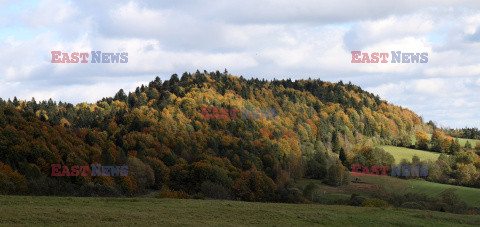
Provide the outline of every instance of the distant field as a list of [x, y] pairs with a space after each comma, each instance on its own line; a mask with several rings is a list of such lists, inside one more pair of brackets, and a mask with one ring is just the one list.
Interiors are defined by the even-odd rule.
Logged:
[[392, 146], [385, 145], [381, 146], [378, 146], [393, 155], [396, 163], [400, 163], [401, 159], [406, 159], [411, 162], [413, 155], [417, 155], [420, 159], [421, 160], [430, 160], [434, 161], [437, 160], [440, 155], [440, 153], [433, 152], [420, 150], [412, 149], [402, 147], [398, 147]]
[[383, 185], [386, 190], [390, 192], [405, 193], [409, 192], [424, 193], [430, 196], [436, 196], [442, 192], [447, 189], [453, 189], [460, 199], [466, 203], [471, 206], [480, 207], [480, 189], [458, 186], [430, 182], [422, 180], [418, 180], [412, 179], [408, 180], [387, 176], [362, 176], [361, 178], [362, 182], [373, 184]]
[[[458, 138], [459, 140], [459, 142], [461, 146], [465, 146], [465, 144], [468, 140], [470, 142], [473, 148], [475, 147], [477, 143], [480, 143], [480, 140], [470, 139]], [[432, 136], [432, 134], [427, 134], [427, 136], [428, 136], [430, 140]], [[456, 139], [455, 136], [454, 139]], [[413, 144], [415, 144], [414, 142]]]
[[465, 144], [468, 140], [470, 142], [473, 148], [475, 147], [477, 143], [480, 143], [480, 140], [469, 139], [459, 138], [458, 137], [459, 141], [459, 142], [461, 146], [465, 146]]
[[359, 176], [361, 183], [352, 183], [349, 185], [338, 187], [333, 187], [322, 184], [320, 180], [315, 180], [307, 179], [300, 181], [300, 185], [304, 186], [311, 182], [318, 184], [318, 189], [321, 193], [325, 193], [325, 201], [332, 200], [339, 198], [348, 199], [354, 193], [369, 196], [380, 192], [384, 189], [385, 191], [400, 194], [404, 194], [409, 192], [424, 193], [429, 196], [435, 197], [445, 190], [450, 189], [454, 189], [454, 191], [462, 201], [466, 202], [469, 206], [480, 207], [480, 189], [442, 184], [420, 180], [411, 179], [407, 180], [389, 176]]
[[461, 200], [465, 201], [468, 204], [472, 206], [480, 207], [480, 189], [458, 186], [449, 185], [430, 182], [424, 181], [411, 181], [407, 183], [415, 188], [407, 190], [420, 193], [424, 193], [430, 195], [437, 195], [447, 189], [454, 189], [456, 194], [458, 194]]
[[0, 196], [0, 225], [54, 225], [58, 226], [71, 225], [129, 225], [158, 225], [178, 226], [183, 225], [208, 226], [237, 226], [242, 225], [283, 226], [318, 225], [341, 226], [432, 226], [453, 226], [480, 225], [480, 216], [464, 215], [418, 210], [398, 209], [390, 208], [386, 209], [329, 205], [307, 204], [252, 203], [233, 201], [196, 200], [184, 200], [141, 198], [87, 198], [52, 197]]

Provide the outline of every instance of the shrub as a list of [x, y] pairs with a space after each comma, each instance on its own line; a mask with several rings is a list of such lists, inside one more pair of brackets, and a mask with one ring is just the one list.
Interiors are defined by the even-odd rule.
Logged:
[[314, 193], [317, 188], [317, 185], [312, 182], [310, 183], [306, 186], [305, 187], [303, 191], [303, 195], [306, 199], [307, 198], [312, 201], [314, 200]]
[[361, 206], [362, 204], [366, 199], [365, 197], [357, 195], [358, 194], [352, 194], [351, 198], [350, 199], [349, 205], [354, 206]]
[[217, 184], [209, 181], [206, 181], [202, 183], [201, 187], [201, 191], [204, 196], [209, 198], [216, 199], [225, 200], [230, 198], [229, 193], [221, 184]]
[[385, 208], [389, 206], [388, 202], [387, 202], [383, 200], [374, 198], [375, 199], [367, 199], [362, 202], [362, 206], [365, 207], [376, 207]]
[[158, 198], [164, 198], [181, 199], [189, 199], [190, 197], [188, 194], [182, 191], [173, 191], [166, 188], [164, 188], [160, 191], [159, 191], [155, 197]]
[[197, 193], [193, 195], [192, 198], [193, 199], [199, 199], [204, 200], [205, 198], [205, 196], [201, 193]]
[[28, 189], [30, 194], [38, 196], [72, 196], [75, 192], [75, 185], [71, 183], [65, 181], [65, 179], [58, 179], [46, 177], [35, 179], [31, 179], [27, 181]]
[[109, 185], [105, 184], [98, 184], [88, 183], [81, 186], [79, 191], [76, 196], [89, 197], [117, 197], [121, 195], [121, 193], [119, 189]]
[[[306, 203], [309, 201], [301, 194], [303, 194], [301, 190], [295, 187], [288, 187], [286, 188], [281, 188], [278, 190], [278, 194], [279, 196], [278, 201], [288, 203]], [[313, 196], [315, 201], [316, 196], [314, 195]]]
[[401, 205], [402, 208], [413, 209], [417, 209], [422, 210], [426, 208], [424, 207], [418, 203], [414, 202], [406, 202]]

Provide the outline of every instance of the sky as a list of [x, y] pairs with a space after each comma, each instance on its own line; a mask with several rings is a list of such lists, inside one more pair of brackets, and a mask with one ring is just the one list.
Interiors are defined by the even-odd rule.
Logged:
[[[317, 0], [245, 0], [241, 1], [211, 0], [188, 1], [184, 0], [104, 1], [28, 0], [0, 0], [0, 97], [4, 99], [17, 97], [23, 100], [45, 100], [50, 99], [75, 103], [96, 101], [104, 97], [111, 97], [120, 89], [132, 92], [139, 85], [148, 83], [158, 76], [163, 80], [169, 79], [172, 74], [185, 72], [227, 70], [234, 75], [270, 79], [292, 79], [311, 78], [334, 82], [349, 81], [393, 104], [411, 109], [427, 121], [432, 120], [445, 127], [480, 127], [480, 38], [480, 1], [448, 0], [430, 1], [405, 0], [398, 4], [383, 0], [339, 0], [335, 1]], [[428, 53], [428, 63], [419, 63], [351, 63], [352, 57], [351, 51], [376, 52]], [[100, 51], [104, 53], [128, 53], [128, 63], [63, 63], [52, 63], [51, 51], [60, 51], [66, 53]]]

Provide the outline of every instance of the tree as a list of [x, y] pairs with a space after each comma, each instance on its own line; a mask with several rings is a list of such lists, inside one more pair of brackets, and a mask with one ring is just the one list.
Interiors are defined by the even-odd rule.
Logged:
[[480, 142], [477, 142], [475, 148], [476, 152], [480, 152]]
[[437, 128], [436, 124], [431, 120], [426, 124], [428, 125], [434, 130], [438, 129]]
[[445, 135], [439, 130], [438, 129], [434, 131], [432, 135], [431, 142], [432, 146], [432, 150], [436, 152], [444, 152], [443, 148], [442, 147], [443, 144], [445, 139]]
[[228, 190], [222, 185], [217, 183], [215, 183], [208, 181], [204, 181], [201, 186], [201, 190], [202, 194], [209, 198], [215, 199], [219, 199], [223, 200], [225, 199], [229, 199], [230, 197]]
[[412, 165], [417, 166], [421, 164], [420, 158], [416, 155], [413, 155], [412, 160]]
[[118, 100], [126, 103], [127, 102], [127, 98], [128, 98], [123, 89], [120, 89], [116, 94], [114, 97], [115, 100]]
[[466, 142], [464, 147], [467, 149], [472, 149], [472, 147], [471, 143], [467, 140], [467, 142]]
[[148, 157], [147, 158], [147, 162], [151, 167], [154, 172], [155, 178], [155, 182], [154, 186], [156, 189], [160, 189], [169, 182], [170, 178], [169, 173], [170, 175], [170, 169], [160, 160], [156, 158]]
[[106, 166], [113, 166], [114, 162], [114, 160], [111, 154], [108, 150], [103, 150], [101, 156], [102, 160], [102, 164]]
[[346, 164], [345, 163], [347, 159], [346, 153], [344, 149], [342, 147], [340, 150], [339, 159], [341, 160], [342, 164]]
[[136, 185], [138, 190], [142, 191], [154, 185], [155, 181], [155, 179], [153, 171], [151, 167], [140, 160], [134, 157], [130, 156], [127, 161], [128, 169], [128, 174], [129, 178], [131, 176], [135, 182]]
[[349, 175], [344, 166], [340, 163], [337, 163], [333, 165], [328, 169], [327, 184], [334, 186], [339, 186], [348, 184]]
[[418, 131], [416, 135], [416, 143], [417, 149], [424, 150], [428, 150], [429, 139], [426, 133], [422, 130], [423, 131]]
[[255, 170], [249, 170], [251, 171], [242, 172], [238, 179], [235, 182], [232, 188], [235, 196], [245, 201], [259, 201], [264, 202], [271, 201], [275, 200], [275, 196], [276, 186], [272, 179], [271, 179], [263, 172]]
[[337, 131], [333, 132], [332, 137], [332, 152], [337, 153], [337, 155], [340, 151], [341, 147], [337, 132], [335, 132]]
[[459, 145], [459, 140], [457, 137], [454, 142], [453, 140], [450, 147], [450, 152], [460, 152], [461, 148], [460, 143]]
[[20, 105], [20, 103], [17, 98], [16, 95], [13, 100], [13, 105], [16, 107]]
[[305, 176], [315, 179], [323, 179], [327, 174], [327, 163], [326, 159], [325, 154], [324, 152], [316, 152], [313, 156], [309, 156], [307, 159], [306, 166], [307, 164], [306, 172]]
[[0, 194], [23, 194], [27, 191], [27, 187], [25, 183], [25, 176], [22, 175], [17, 172], [19, 171], [12, 171], [12, 169], [10, 166], [0, 162]]
[[179, 82], [179, 79], [177, 74], [173, 74], [170, 79], [170, 82], [173, 84], [175, 84]]

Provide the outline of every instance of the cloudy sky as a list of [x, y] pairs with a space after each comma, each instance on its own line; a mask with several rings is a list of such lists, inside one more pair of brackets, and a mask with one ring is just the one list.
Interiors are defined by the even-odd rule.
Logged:
[[[227, 68], [230, 73], [250, 78], [318, 78], [329, 81], [350, 81], [392, 103], [410, 108], [427, 120], [433, 120], [444, 126], [455, 127], [473, 126], [480, 127], [480, 41], [480, 2], [443, 0], [431, 1], [404, 0], [400, 5], [381, 0], [348, 0], [327, 1], [320, 0], [274, 1], [245, 0], [241, 1], [212, 0], [190, 1], [185, 0], [89, 1], [44, 0], [40, 1], [0, 0], [0, 97], [4, 99], [16, 97], [29, 100], [34, 96], [36, 100], [51, 99], [76, 103], [85, 101], [92, 102], [107, 96], [112, 96], [121, 88], [132, 91], [136, 86], [153, 80], [156, 75], [167, 80], [174, 73], [223, 70]], [[128, 52], [128, 64], [51, 64], [51, 50], [69, 53], [97, 51], [108, 52]], [[428, 64], [351, 64], [351, 51], [371, 52], [428, 52]]]

